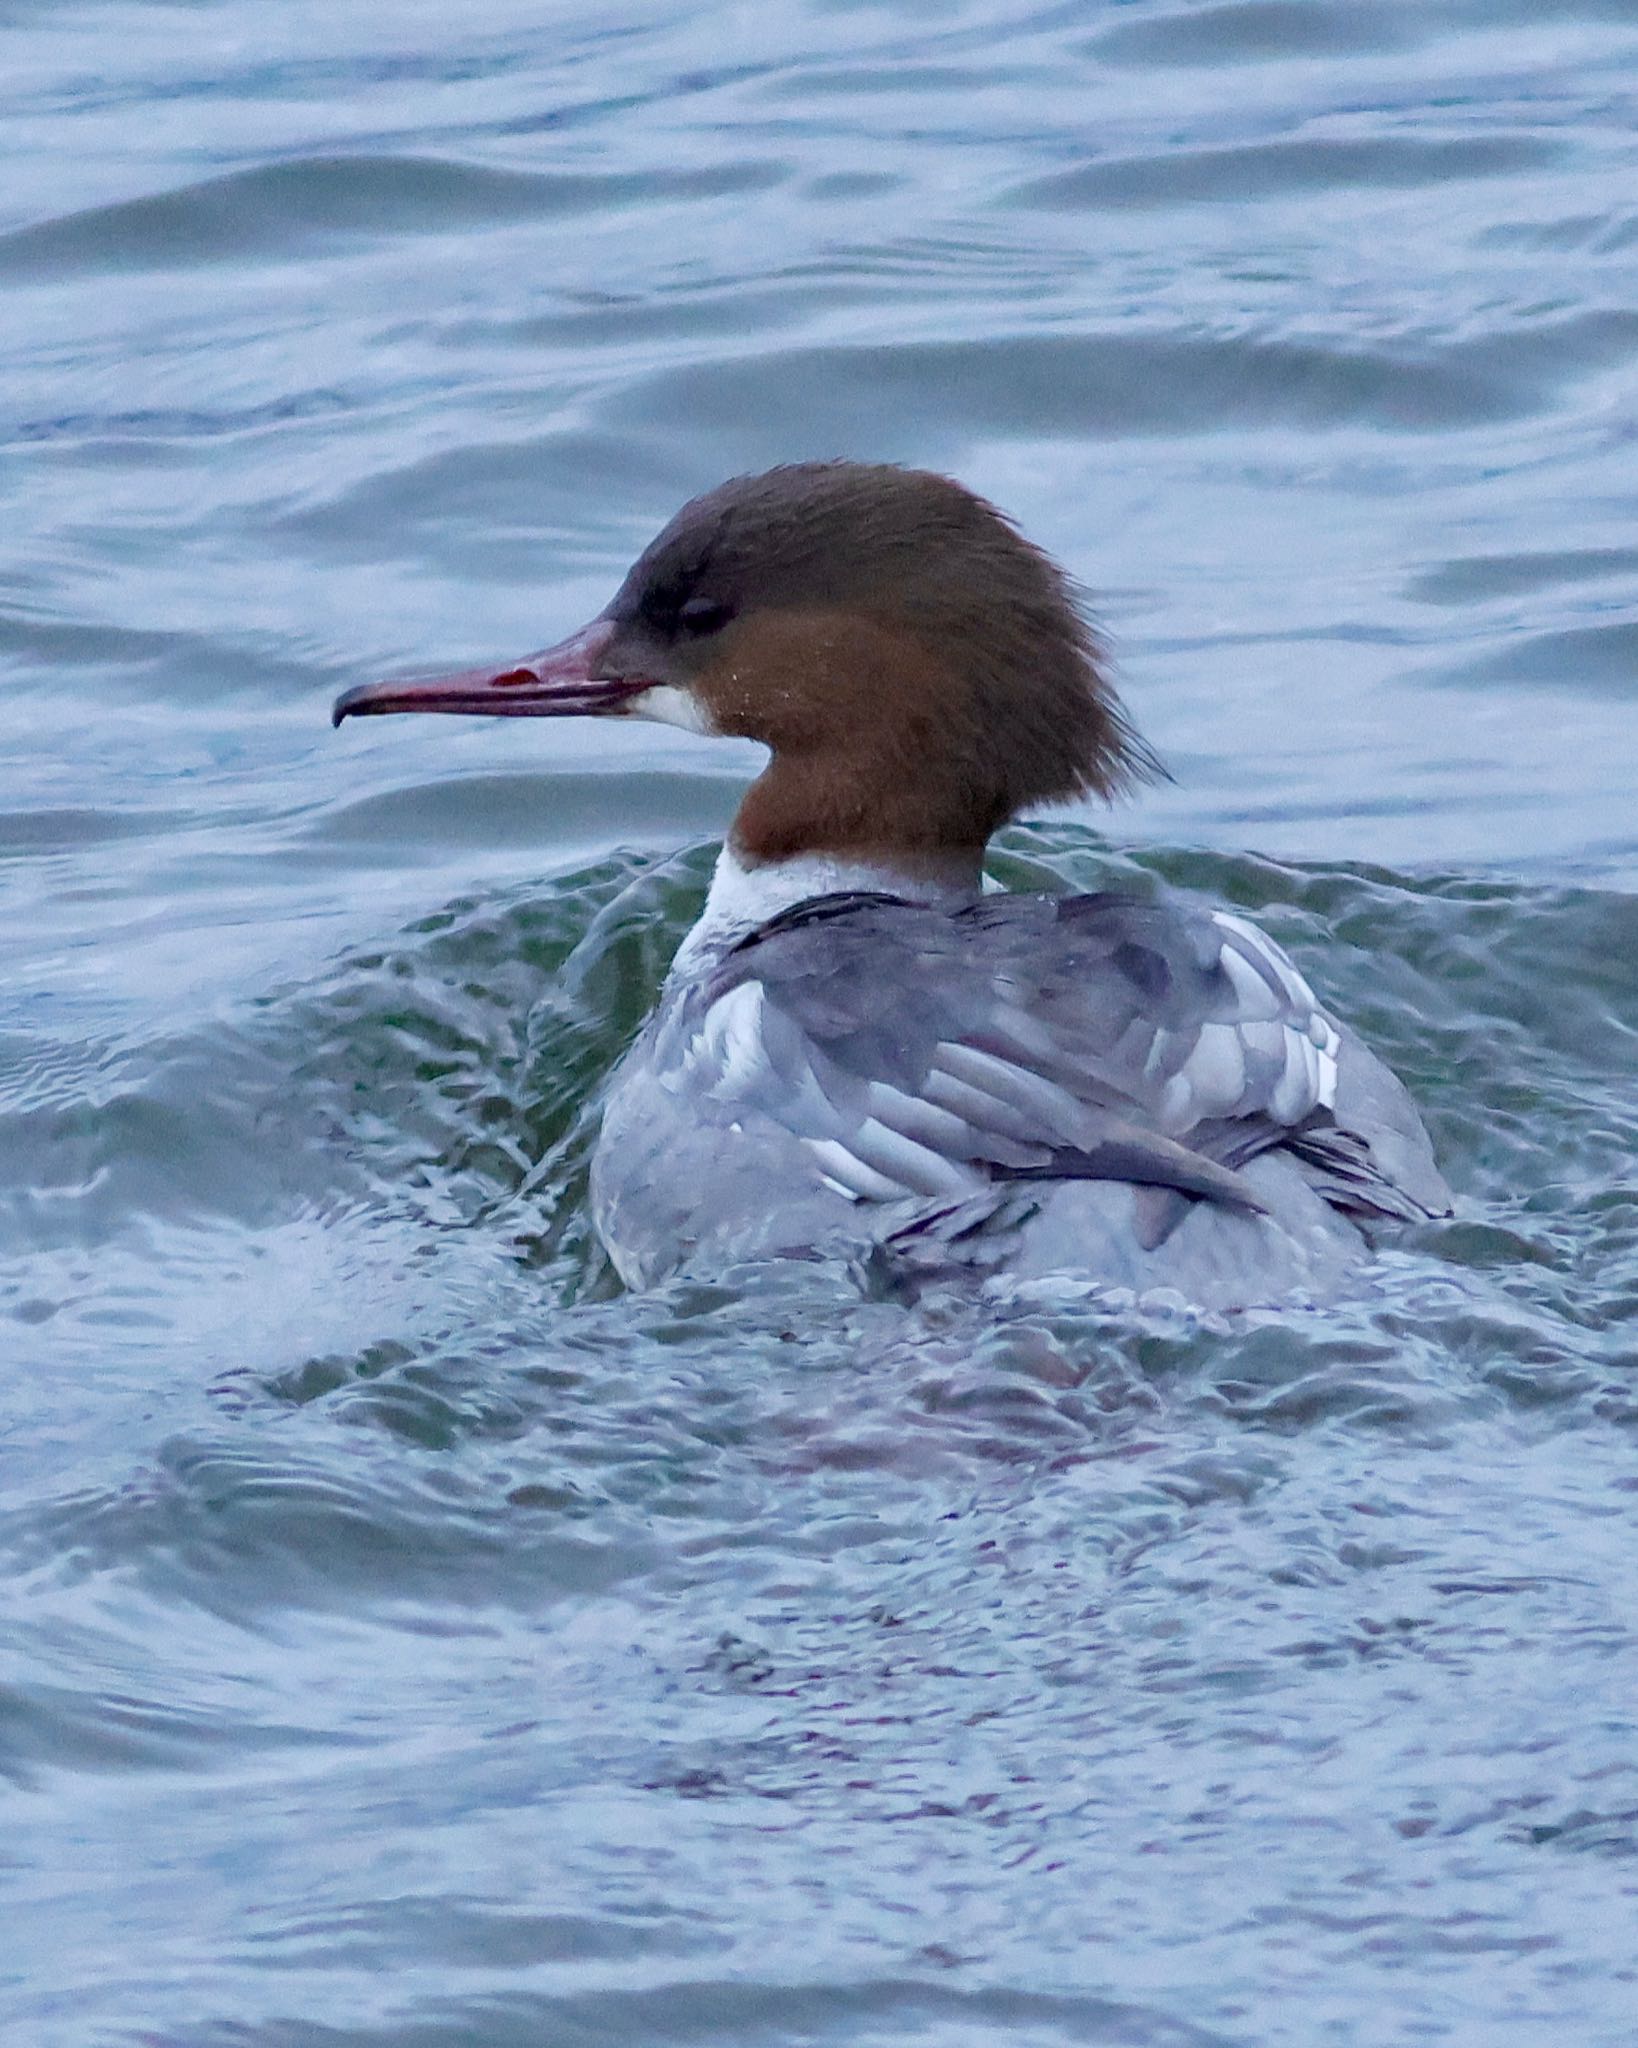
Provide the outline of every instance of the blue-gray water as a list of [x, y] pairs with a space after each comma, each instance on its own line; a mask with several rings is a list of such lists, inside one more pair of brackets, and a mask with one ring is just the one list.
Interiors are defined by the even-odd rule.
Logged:
[[[1628, 0], [1174, 0], [724, 5], [14, 3], [0, 8], [0, 1188], [0, 2032], [28, 2048], [625, 2048], [990, 2048], [1625, 2048], [1638, 2032], [1638, 1105], [1638, 125], [1638, 12]], [[1214, 1329], [1110, 1315], [1071, 1294], [914, 1313], [820, 1270], [620, 1297], [580, 1214], [597, 1090], [695, 906], [746, 758], [651, 730], [398, 721], [330, 733], [333, 691], [391, 669], [520, 654], [579, 622], [682, 497], [738, 468], [833, 452], [941, 465], [997, 498], [1095, 590], [1134, 710], [1178, 778], [1120, 814], [1016, 830], [996, 865], [1010, 881], [1165, 877], [1258, 913], [1417, 1089], [1461, 1201], [1457, 1220], [1401, 1241], [1355, 1305]]]

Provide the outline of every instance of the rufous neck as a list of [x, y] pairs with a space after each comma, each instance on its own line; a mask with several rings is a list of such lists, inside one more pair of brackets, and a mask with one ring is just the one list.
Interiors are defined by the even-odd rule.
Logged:
[[876, 725], [867, 728], [862, 717], [797, 747], [775, 748], [768, 765], [744, 795], [729, 838], [742, 867], [774, 866], [813, 856], [925, 878], [936, 888], [976, 884], [988, 838], [1006, 816], [977, 791], [978, 777], [962, 769], [963, 750], [949, 747], [946, 735], [897, 714], [890, 684], [885, 683]]

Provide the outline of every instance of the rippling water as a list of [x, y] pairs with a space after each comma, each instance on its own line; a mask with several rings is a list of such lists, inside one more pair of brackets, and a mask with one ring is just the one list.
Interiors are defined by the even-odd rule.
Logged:
[[[0, 1315], [8, 1332], [0, 1505], [0, 2019], [19, 2043], [338, 2048], [684, 2043], [1187, 2048], [1627, 2048], [1638, 2009], [1638, 1642], [1631, 1602], [1638, 1495], [1638, 550], [1632, 526], [1638, 350], [1638, 15], [1628, 0], [657, 5], [18, 4], [0, 9], [0, 502], [0, 765]], [[426, 721], [329, 733], [333, 690], [391, 668], [521, 653], [579, 622], [680, 498], [738, 468], [838, 452], [945, 466], [1000, 500], [1093, 586], [1135, 710], [1178, 778], [1119, 815], [1015, 828], [993, 865], [1014, 884], [1166, 880], [1257, 913], [1416, 1088], [1461, 1201], [1456, 1219], [1401, 1239], [1350, 1307], [1218, 1324], [1113, 1315], [1069, 1288], [904, 1310], [845, 1273], [804, 1270], [621, 1296], [581, 1210], [597, 1092], [689, 920], [750, 757], [664, 733]]]

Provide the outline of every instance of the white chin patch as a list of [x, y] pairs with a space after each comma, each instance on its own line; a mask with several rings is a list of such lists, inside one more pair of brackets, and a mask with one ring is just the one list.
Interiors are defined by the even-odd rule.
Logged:
[[629, 703], [626, 715], [666, 724], [701, 736], [716, 736], [716, 730], [693, 693], [672, 685], [655, 685]]

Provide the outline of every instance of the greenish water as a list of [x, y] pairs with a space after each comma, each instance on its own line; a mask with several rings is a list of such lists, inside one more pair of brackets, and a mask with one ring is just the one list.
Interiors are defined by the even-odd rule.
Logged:
[[[1638, 1991], [1638, 1635], [1630, 1615], [1638, 1498], [1638, 559], [1631, 522], [1638, 274], [1633, 8], [1603, 4], [840, 5], [352, 10], [112, 3], [0, 9], [0, 501], [0, 1327], [9, 1332], [0, 1441], [0, 2032], [39, 2047], [484, 2048], [670, 2043], [1163, 2048], [1626, 2048]], [[1013, 886], [1169, 883], [1254, 913], [1414, 1088], [1460, 1200], [1455, 1219], [1401, 1237], [1345, 1307], [1217, 1324], [1113, 1314], [1073, 1288], [902, 1307], [851, 1273], [807, 1268], [622, 1296], [582, 1213], [598, 1094], [694, 912], [752, 752], [622, 728], [396, 721], [330, 732], [330, 695], [378, 672], [522, 653], [580, 621], [681, 498], [736, 468], [835, 452], [943, 465], [1002, 502], [1094, 590], [1134, 711], [1178, 778], [1122, 811], [1015, 828], [993, 866]]]

